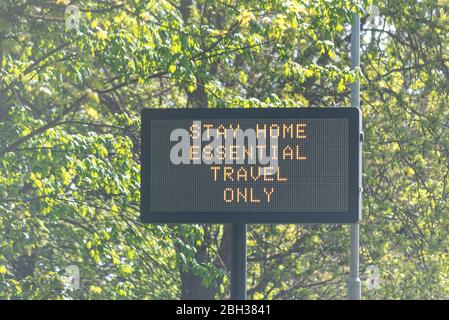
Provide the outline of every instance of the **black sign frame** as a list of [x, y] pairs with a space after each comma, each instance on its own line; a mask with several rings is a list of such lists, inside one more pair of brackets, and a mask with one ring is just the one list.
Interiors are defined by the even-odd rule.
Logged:
[[[298, 223], [321, 224], [333, 224], [356, 223], [361, 220], [361, 198], [362, 194], [361, 180], [362, 154], [361, 145], [363, 134], [361, 129], [362, 123], [362, 118], [360, 110], [354, 107], [330, 108], [312, 108], [267, 108], [253, 109], [249, 108], [239, 109], [143, 109], [141, 113], [141, 189], [140, 216], [142, 222], [154, 224], [209, 223], [221, 224], [228, 223], [275, 224], [293, 224]], [[315, 118], [348, 118], [349, 140], [348, 144], [349, 150], [348, 160], [349, 184], [349, 199], [348, 212], [341, 213], [329, 212], [315, 212], [311, 213], [297, 212], [224, 212], [205, 213], [201, 212], [177, 212], [173, 213], [161, 212], [150, 212], [150, 197], [146, 196], [151, 192], [150, 175], [150, 144], [151, 120], [184, 119], [196, 120], [219, 119], [259, 119], [264, 120], [286, 119], [297, 120]]]

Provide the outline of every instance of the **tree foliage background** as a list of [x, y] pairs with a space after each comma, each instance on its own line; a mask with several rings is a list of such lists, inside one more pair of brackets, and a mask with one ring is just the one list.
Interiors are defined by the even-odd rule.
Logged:
[[[350, 84], [360, 77], [362, 84], [362, 106], [365, 130], [363, 181], [364, 189], [361, 270], [372, 264], [380, 268], [381, 286], [373, 290], [361, 285], [364, 298], [388, 299], [448, 298], [449, 291], [449, 265], [447, 248], [449, 243], [448, 172], [449, 6], [445, 0], [377, 0], [380, 16], [372, 24], [367, 11], [369, 1], [343, 0], [247, 0], [123, 0], [111, 1], [27, 0], [0, 0], [0, 299], [130, 299], [229, 298], [230, 226], [208, 225], [152, 226], [139, 223], [139, 190], [140, 110], [147, 108], [243, 108], [349, 106]], [[349, 230], [347, 226], [266, 225], [249, 227], [248, 294], [253, 299], [345, 299], [349, 260]], [[362, 70], [350, 71], [350, 21], [356, 11], [362, 16]], [[64, 269], [71, 264], [80, 268], [81, 288], [70, 292], [64, 285]], [[76, 5], [80, 11], [79, 29], [66, 27], [67, 5]]]

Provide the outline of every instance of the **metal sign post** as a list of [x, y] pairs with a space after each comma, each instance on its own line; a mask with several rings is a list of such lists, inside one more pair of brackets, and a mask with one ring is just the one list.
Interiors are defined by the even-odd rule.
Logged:
[[[350, 224], [350, 275], [348, 281], [348, 300], [361, 300], [361, 284], [359, 276], [359, 223]], [[353, 18], [351, 32], [351, 68], [354, 69], [360, 66], [360, 18], [358, 14], [355, 14]], [[358, 79], [351, 87], [351, 101], [352, 107], [360, 108], [360, 82]], [[359, 201], [359, 212], [361, 212], [361, 201]], [[361, 151], [360, 153], [360, 168], [361, 166]], [[361, 197], [361, 191], [358, 196]], [[361, 174], [359, 178], [361, 180]]]
[[246, 300], [246, 282], [247, 260], [247, 246], [246, 242], [247, 236], [247, 224], [232, 224], [232, 246], [231, 269], [231, 300]]

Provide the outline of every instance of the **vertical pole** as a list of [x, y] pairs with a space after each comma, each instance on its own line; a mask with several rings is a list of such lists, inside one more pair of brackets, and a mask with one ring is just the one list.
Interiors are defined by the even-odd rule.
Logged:
[[[361, 284], [359, 276], [359, 223], [355, 224], [350, 224], [350, 275], [348, 281], [348, 300], [361, 300]], [[354, 69], [360, 66], [360, 18], [358, 14], [355, 14], [353, 18], [351, 32], [351, 68]], [[356, 81], [351, 87], [351, 101], [352, 107], [360, 108], [360, 81]]]
[[348, 281], [348, 300], [361, 300], [361, 284], [359, 276], [359, 224], [350, 224], [351, 234], [350, 259], [350, 275]]
[[[352, 23], [351, 32], [351, 69], [354, 69], [360, 67], [360, 18], [358, 14], [354, 14]], [[351, 86], [351, 101], [352, 107], [360, 108], [360, 81], [358, 80], [353, 84]]]
[[232, 248], [231, 271], [231, 299], [236, 300], [246, 300], [246, 279], [247, 257], [247, 246], [246, 242], [247, 232], [247, 224], [232, 224]]

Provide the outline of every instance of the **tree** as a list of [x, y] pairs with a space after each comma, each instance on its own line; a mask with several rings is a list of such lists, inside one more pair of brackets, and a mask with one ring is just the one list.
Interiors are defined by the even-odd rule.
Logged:
[[[447, 6], [435, 0], [413, 1], [385, 1], [377, 3], [382, 17], [378, 26], [366, 26], [368, 15], [355, 0], [315, 1], [218, 1], [214, 0], [140, 1], [4, 0], [0, 16], [0, 289], [1, 298], [118, 298], [226, 298], [229, 294], [229, 227], [192, 225], [168, 226], [143, 225], [139, 222], [140, 176], [140, 110], [146, 107], [159, 108], [207, 107], [212, 108], [318, 107], [349, 104], [349, 84], [360, 76], [366, 138], [364, 148], [364, 221], [362, 225], [362, 268], [374, 263], [381, 270], [381, 289], [363, 292], [369, 298], [441, 298], [447, 295], [447, 194], [446, 188], [448, 147], [446, 98], [447, 94]], [[346, 294], [349, 228], [340, 226], [289, 226], [250, 226], [248, 287], [250, 298], [343, 298]], [[349, 70], [350, 20], [355, 11], [362, 15], [362, 70]], [[81, 274], [81, 290], [66, 291], [62, 276], [67, 265], [79, 265]], [[66, 27], [66, 6], [75, 4], [80, 10], [79, 28]]]

